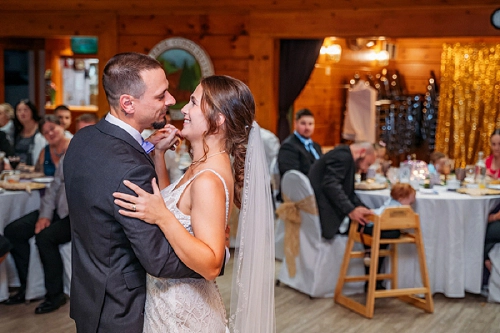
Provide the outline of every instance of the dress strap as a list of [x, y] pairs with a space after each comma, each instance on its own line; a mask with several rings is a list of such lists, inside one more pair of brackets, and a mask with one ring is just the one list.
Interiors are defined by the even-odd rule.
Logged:
[[225, 221], [227, 226], [228, 218], [230, 217], [228, 216], [229, 210], [229, 192], [226, 183], [224, 179], [219, 173], [212, 169], [203, 169], [197, 173], [177, 189], [184, 193], [184, 189], [192, 182], [201, 174], [206, 171], [210, 171], [216, 175], [222, 182], [225, 190], [226, 202], [226, 209], [225, 214], [226, 216]]

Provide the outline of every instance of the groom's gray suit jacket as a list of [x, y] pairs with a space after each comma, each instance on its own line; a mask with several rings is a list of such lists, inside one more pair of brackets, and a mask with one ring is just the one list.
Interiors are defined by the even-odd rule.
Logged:
[[142, 332], [145, 298], [145, 288], [146, 272], [154, 276], [178, 278], [199, 276], [181, 262], [158, 227], [133, 218], [125, 217], [118, 213], [119, 207], [114, 204], [112, 193], [116, 191], [134, 194], [122, 183], [126, 178], [152, 194], [151, 179], [156, 176], [152, 161], [137, 142], [126, 131], [102, 119], [98, 124], [84, 128], [77, 133], [71, 141], [65, 157], [64, 172], [71, 224], [72, 238], [72, 272], [70, 316], [75, 320], [78, 332]]

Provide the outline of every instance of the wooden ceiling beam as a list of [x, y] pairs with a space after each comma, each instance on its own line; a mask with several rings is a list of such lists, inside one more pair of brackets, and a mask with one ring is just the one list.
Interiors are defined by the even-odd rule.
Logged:
[[243, 1], [225, 0], [209, 1], [203, 0], [82, 0], [27, 0], [23, 1], [15, 0], [2, 0], [2, 11], [21, 11], [25, 12], [34, 11], [113, 11], [123, 14], [147, 14], [192, 12], [193, 13], [250, 12], [273, 11], [271, 12], [331, 10], [378, 10], [382, 9], [389, 10], [430, 9], [459, 8], [475, 8], [499, 6], [498, 0], [443, 0], [439, 1], [433, 0], [347, 0], [343, 1], [321, 0], [247, 0]]

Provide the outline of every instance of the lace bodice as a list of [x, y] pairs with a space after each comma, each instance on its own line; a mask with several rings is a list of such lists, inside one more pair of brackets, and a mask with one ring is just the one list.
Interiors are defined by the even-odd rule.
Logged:
[[[145, 309], [144, 332], [173, 332], [222, 333], [227, 332], [225, 307], [215, 281], [208, 281], [204, 279], [172, 279], [158, 278], [147, 275], [147, 289]], [[176, 188], [182, 177], [161, 191], [163, 197], [167, 207], [176, 217], [183, 226], [192, 234], [191, 217], [181, 212], [177, 206], [179, 200], [188, 185], [194, 181], [200, 174], [206, 171], [212, 172], [220, 178], [224, 186], [226, 197], [226, 226], [228, 221], [229, 203], [229, 192], [223, 178], [215, 171], [211, 169], [206, 169], [200, 171], [182, 185]]]

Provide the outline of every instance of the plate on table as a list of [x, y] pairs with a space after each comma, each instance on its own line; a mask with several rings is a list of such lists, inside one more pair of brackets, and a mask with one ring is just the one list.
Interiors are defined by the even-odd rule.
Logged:
[[7, 182], [0, 182], [0, 187], [1, 187], [6, 190], [13, 191], [18, 190], [31, 192], [29, 191], [33, 190], [37, 190], [42, 189], [46, 187], [46, 184], [30, 182], [17, 182], [13, 183]]
[[19, 175], [21, 180], [22, 179], [30, 179], [43, 177], [45, 176], [43, 172], [22, 172]]
[[32, 178], [31, 181], [37, 183], [51, 183], [54, 179], [54, 177], [48, 176], [46, 177], [42, 177]]
[[358, 190], [381, 190], [387, 188], [387, 183], [382, 183], [384, 184], [373, 182], [361, 182], [355, 184], [355, 189]]
[[500, 190], [498, 190], [487, 188], [481, 188], [483, 189], [477, 188], [460, 188], [456, 190], [456, 192], [473, 196], [495, 195], [500, 195]]
[[500, 184], [490, 184], [489, 183], [488, 188], [498, 190], [500, 190]]
[[424, 188], [420, 188], [419, 191], [420, 193], [425, 194], [439, 194], [439, 192], [438, 191], [434, 189]]

